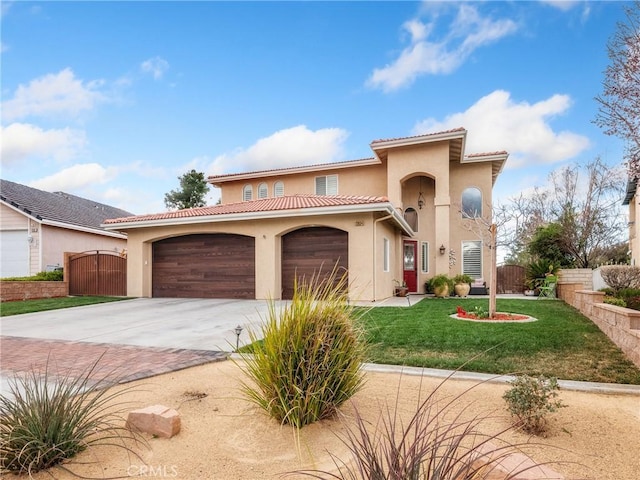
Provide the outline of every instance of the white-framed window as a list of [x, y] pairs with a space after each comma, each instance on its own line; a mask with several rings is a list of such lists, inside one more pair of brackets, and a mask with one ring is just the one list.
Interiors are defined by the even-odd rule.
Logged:
[[469, 187], [463, 191], [461, 199], [463, 217], [470, 218], [482, 217], [482, 193], [477, 187]]
[[263, 199], [268, 197], [268, 188], [266, 183], [260, 183], [258, 186], [258, 193], [257, 198], [259, 199]]
[[462, 244], [462, 273], [470, 276], [475, 279], [478, 278], [482, 278], [482, 241], [464, 241]]
[[429, 243], [427, 242], [422, 242], [421, 245], [421, 269], [422, 273], [428, 273], [429, 269]]
[[253, 199], [253, 192], [252, 187], [249, 183], [243, 187], [243, 201], [249, 201]]
[[390, 243], [388, 238], [383, 238], [383, 271], [385, 272], [389, 272], [390, 268]]
[[338, 195], [338, 175], [328, 175], [324, 176], [315, 177], [315, 193], [318, 195]]
[[273, 189], [274, 193], [274, 197], [283, 197], [284, 195], [284, 183], [281, 181], [276, 181], [274, 184]]
[[413, 208], [409, 207], [405, 209], [404, 214], [404, 218], [405, 220], [414, 232], [418, 232], [418, 215], [417, 211]]

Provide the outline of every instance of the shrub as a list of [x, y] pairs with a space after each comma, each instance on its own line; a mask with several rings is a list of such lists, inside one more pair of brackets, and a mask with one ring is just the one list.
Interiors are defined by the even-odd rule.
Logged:
[[517, 420], [516, 426], [528, 433], [535, 435], [543, 434], [546, 430], [547, 414], [555, 412], [559, 408], [564, 407], [561, 401], [557, 400], [559, 387], [556, 378], [540, 376], [536, 378], [525, 375], [518, 375], [515, 379], [509, 382], [512, 387], [502, 396], [507, 404], [507, 408], [513, 418]]
[[60, 270], [51, 271], [47, 272], [43, 271], [36, 274], [36, 275], [24, 277], [8, 277], [1, 279], [7, 281], [63, 281], [63, 272], [60, 268]]
[[472, 277], [468, 275], [464, 274], [457, 274], [453, 279], [454, 284], [470, 284], [474, 281]]
[[627, 305], [625, 300], [621, 298], [610, 296], [605, 296], [603, 300], [603, 303], [622, 307], [626, 307]]
[[610, 265], [601, 267], [600, 271], [603, 279], [609, 287], [613, 289], [615, 294], [621, 290], [631, 288], [636, 289], [640, 288], [640, 267], [627, 265]]
[[531, 261], [526, 267], [525, 275], [527, 287], [533, 290], [540, 287], [544, 282], [546, 276], [550, 274], [552, 275], [556, 273], [558, 269], [548, 260], [543, 259]]
[[250, 339], [256, 344], [252, 355], [241, 354], [245, 363], [245, 370], [254, 384], [244, 384], [243, 389], [249, 398], [281, 423], [300, 428], [312, 422], [331, 417], [340, 405], [358, 391], [364, 382], [360, 368], [365, 352], [365, 345], [359, 328], [355, 325], [354, 307], [350, 306], [345, 293], [346, 275], [336, 281], [335, 270], [329, 280], [321, 282], [315, 277], [308, 283], [295, 282], [293, 298], [289, 304], [277, 312], [274, 302], [270, 302], [268, 317], [261, 328], [263, 340], [257, 344], [259, 336], [249, 331]]
[[0, 394], [0, 473], [31, 474], [59, 465], [92, 445], [115, 445], [135, 454], [127, 444], [127, 440], [137, 440], [136, 436], [123, 426], [124, 405], [119, 398], [130, 390], [126, 389], [113, 393], [106, 389], [99, 389], [90, 380], [96, 370], [97, 362], [75, 379], [69, 375], [60, 378], [49, 373], [48, 365], [43, 374], [32, 370], [23, 376], [9, 379], [8, 395]]

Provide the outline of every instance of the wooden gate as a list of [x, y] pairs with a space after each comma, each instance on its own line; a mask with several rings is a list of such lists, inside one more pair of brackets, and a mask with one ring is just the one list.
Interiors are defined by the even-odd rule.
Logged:
[[69, 295], [94, 295], [117, 296], [126, 296], [127, 292], [126, 279], [127, 275], [126, 256], [115, 252], [95, 250], [69, 255], [67, 265], [69, 288]]
[[519, 265], [505, 265], [497, 267], [497, 294], [524, 293], [525, 268]]

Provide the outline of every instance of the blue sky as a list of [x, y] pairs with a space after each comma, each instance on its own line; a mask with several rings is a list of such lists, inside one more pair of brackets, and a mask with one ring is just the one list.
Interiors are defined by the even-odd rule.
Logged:
[[[585, 163], [600, 155], [610, 165], [621, 163], [622, 143], [604, 135], [593, 123], [604, 70], [608, 64], [606, 43], [623, 17], [622, 2], [539, 1], [531, 2], [160, 2], [49, 2], [3, 1], [1, 25], [2, 137], [2, 178], [49, 191], [61, 190], [123, 208], [137, 214], [164, 211], [163, 194], [178, 187], [178, 176], [193, 168], [208, 175], [372, 157], [371, 140], [406, 136], [458, 127], [468, 128], [467, 154], [507, 149], [511, 156], [493, 191], [501, 201], [537, 185], [544, 185], [549, 171], [574, 162]], [[212, 189], [208, 201], [215, 204], [219, 190]]]

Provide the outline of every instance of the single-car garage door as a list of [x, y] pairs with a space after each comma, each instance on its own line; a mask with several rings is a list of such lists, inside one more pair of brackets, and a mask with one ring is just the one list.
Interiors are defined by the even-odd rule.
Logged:
[[153, 245], [152, 297], [227, 298], [255, 299], [255, 241], [253, 237], [229, 234], [194, 234], [157, 241]]
[[312, 276], [321, 273], [327, 275], [331, 273], [336, 264], [342, 273], [348, 269], [348, 233], [338, 229], [326, 227], [310, 227], [292, 231], [282, 237], [282, 299], [292, 299], [295, 276], [309, 280]]
[[16, 231], [3, 230], [0, 234], [0, 277], [17, 277], [29, 275], [29, 251], [28, 234], [27, 230], [14, 230]]

